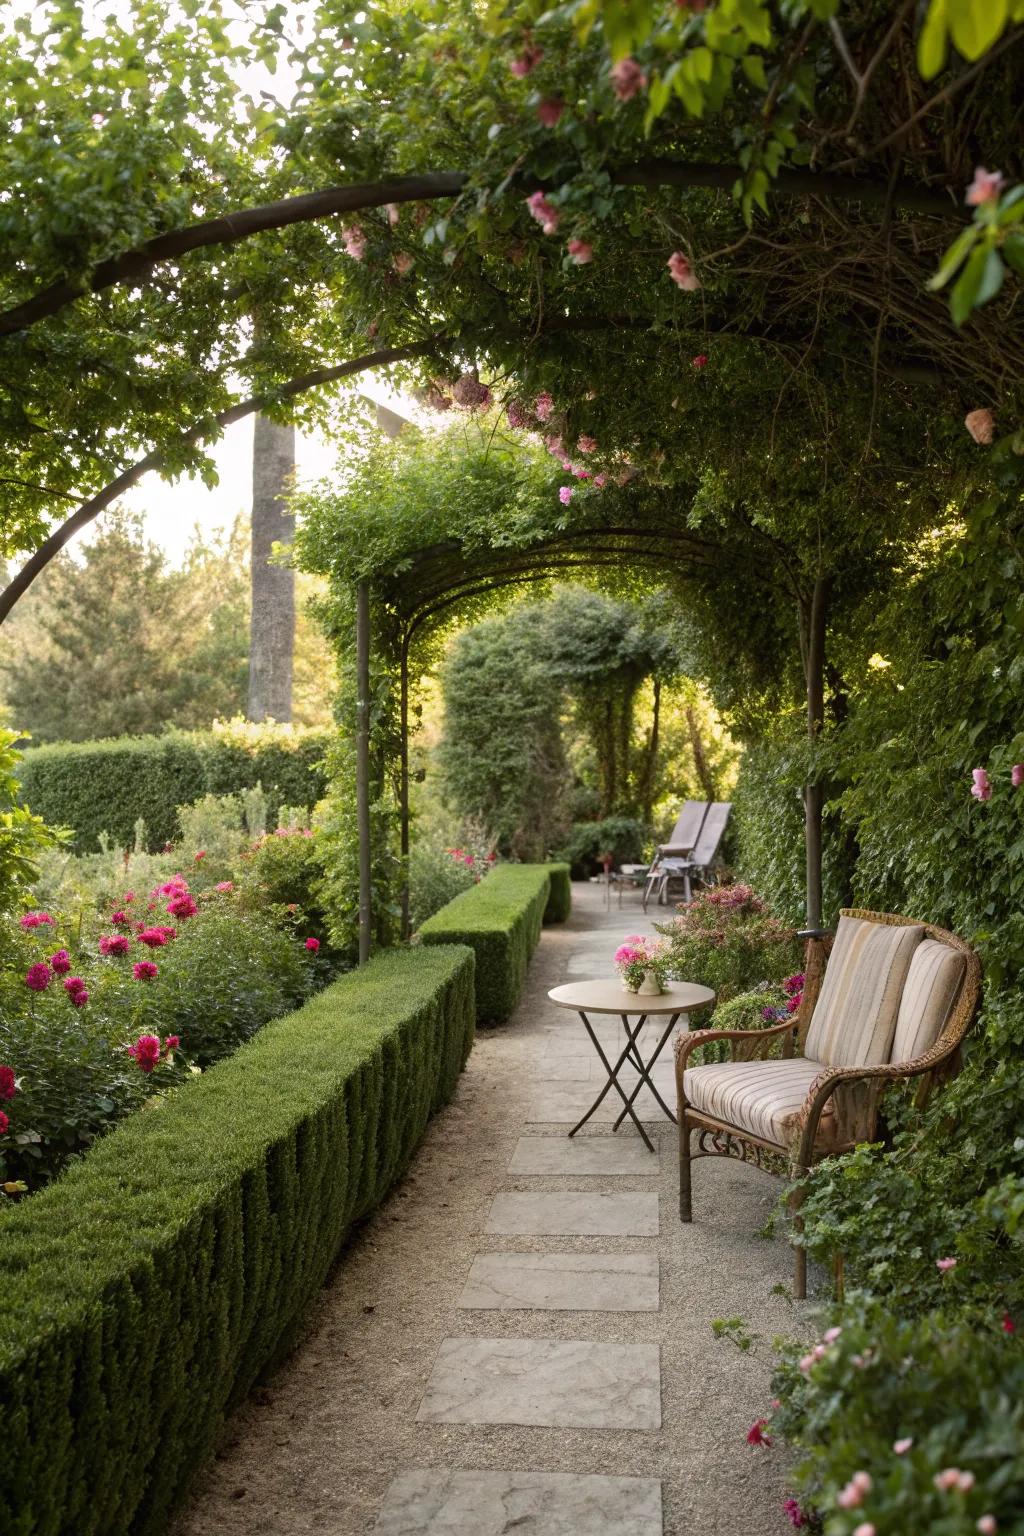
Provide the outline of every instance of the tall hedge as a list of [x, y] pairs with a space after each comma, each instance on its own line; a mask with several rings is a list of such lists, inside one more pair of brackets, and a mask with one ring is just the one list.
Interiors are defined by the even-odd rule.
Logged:
[[454, 898], [424, 923], [418, 933], [425, 944], [463, 944], [474, 949], [476, 957], [476, 1003], [478, 1024], [493, 1024], [505, 1021], [515, 1009], [522, 994], [529, 959], [538, 941], [544, 916], [550, 908], [556, 915], [555, 920], [567, 915], [568, 868], [563, 865], [534, 865], [506, 864], [497, 866], [478, 884]]
[[20, 766], [21, 799], [49, 824], [74, 827], [78, 852], [96, 851], [100, 833], [107, 832], [116, 845], [131, 845], [136, 821], [144, 820], [150, 852], [179, 836], [176, 808], [210, 793], [227, 795], [260, 783], [268, 797], [268, 813], [275, 818], [280, 804], [311, 806], [326, 793], [326, 776], [320, 765], [330, 740], [328, 732], [311, 730], [283, 733], [262, 732], [252, 744], [229, 732], [171, 732], [162, 736], [127, 737], [77, 743], [56, 743], [27, 750]]
[[195, 1472], [212, 1453], [227, 1413], [295, 1340], [307, 1304], [323, 1282], [352, 1223], [372, 1209], [406, 1168], [430, 1118], [451, 1096], [474, 1039], [473, 956], [463, 948], [391, 951], [335, 983], [297, 1012], [278, 1021], [153, 1111], [132, 1116], [46, 1191], [0, 1214], [0, 1396], [4, 1448], [0, 1458], [0, 1528], [6, 1536], [158, 1536]]

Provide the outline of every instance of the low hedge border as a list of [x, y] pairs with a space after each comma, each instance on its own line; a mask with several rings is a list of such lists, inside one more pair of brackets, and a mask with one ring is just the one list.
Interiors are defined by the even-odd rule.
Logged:
[[474, 959], [463, 947], [392, 951], [344, 977], [153, 1109], [133, 1115], [47, 1190], [0, 1214], [0, 1381], [4, 1438], [0, 1467], [0, 1531], [14, 1536], [157, 1536], [195, 1473], [213, 1452], [227, 1413], [295, 1342], [307, 1304], [324, 1281], [351, 1224], [374, 1208], [406, 1168], [431, 1116], [451, 1097], [472, 1045]]
[[555, 921], [567, 916], [571, 898], [567, 865], [533, 865], [499, 864], [478, 884], [454, 898], [423, 924], [418, 933], [424, 944], [458, 944], [471, 946], [476, 956], [476, 1002], [478, 1026], [503, 1022], [512, 1014], [522, 994], [529, 959], [539, 939], [543, 920], [550, 910], [556, 913]]
[[569, 863], [552, 863], [547, 865], [550, 881], [548, 903], [543, 915], [544, 925], [567, 921], [571, 914], [572, 900], [571, 867]]
[[149, 852], [180, 837], [177, 809], [207, 795], [236, 793], [260, 783], [267, 797], [269, 825], [275, 825], [280, 804], [312, 806], [326, 793], [326, 774], [321, 764], [331, 739], [328, 731], [298, 730], [252, 744], [242, 743], [227, 733], [173, 731], [161, 736], [124, 737], [74, 743], [55, 743], [27, 749], [18, 768], [21, 800], [49, 824], [74, 828], [77, 852], [96, 852], [100, 834], [106, 832], [117, 847], [132, 846], [136, 820], [144, 820]]

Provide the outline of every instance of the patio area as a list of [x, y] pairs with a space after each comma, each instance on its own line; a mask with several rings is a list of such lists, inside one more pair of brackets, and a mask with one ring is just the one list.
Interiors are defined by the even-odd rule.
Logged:
[[[579, 1019], [547, 1002], [549, 987], [612, 971], [611, 955], [624, 933], [641, 926], [638, 897], [608, 911], [599, 885], [576, 885], [572, 920], [543, 933], [520, 1008], [506, 1026], [480, 1034], [453, 1104], [434, 1121], [405, 1181], [356, 1235], [318, 1301], [304, 1345], [236, 1412], [217, 1460], [175, 1526], [176, 1536], [324, 1532], [334, 1536], [494, 1536], [512, 1530], [538, 1536], [677, 1536], [696, 1529], [711, 1536], [782, 1536], [785, 1467], [777, 1453], [747, 1447], [746, 1430], [768, 1410], [773, 1336], [806, 1331], [806, 1320], [775, 1287], [791, 1285], [791, 1254], [783, 1241], [758, 1236], [782, 1187], [763, 1172], [716, 1158], [698, 1164], [693, 1225], [678, 1222], [675, 1129], [662, 1118], [646, 1120], [658, 1150], [652, 1157], [629, 1127], [612, 1136], [613, 1094], [572, 1143], [565, 1133], [591, 1103], [604, 1076]], [[713, 1319], [741, 1317], [756, 1340], [746, 1354], [713, 1332]], [[654, 1075], [669, 1104], [675, 1101], [668, 1047]]]

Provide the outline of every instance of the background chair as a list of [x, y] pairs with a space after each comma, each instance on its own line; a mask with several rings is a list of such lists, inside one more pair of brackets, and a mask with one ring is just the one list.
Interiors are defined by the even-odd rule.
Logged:
[[674, 880], [682, 882], [684, 901], [689, 902], [692, 898], [692, 886], [695, 879], [709, 880], [712, 866], [718, 854], [731, 811], [731, 802], [714, 802], [707, 806], [704, 818], [693, 846], [685, 855], [679, 856], [678, 851], [667, 846], [656, 871], [653, 865], [644, 893], [643, 901], [644, 911], [652, 893], [656, 892], [658, 904], [664, 904], [667, 899], [670, 883]]

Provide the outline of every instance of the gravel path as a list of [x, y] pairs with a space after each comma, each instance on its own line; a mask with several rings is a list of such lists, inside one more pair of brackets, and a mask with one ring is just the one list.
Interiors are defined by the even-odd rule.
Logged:
[[[609, 971], [612, 950], [625, 933], [644, 925], [635, 896], [607, 912], [598, 886], [576, 886], [571, 922], [546, 931], [531, 966], [525, 1000], [506, 1027], [480, 1034], [454, 1103], [435, 1120], [405, 1182], [356, 1234], [312, 1311], [306, 1343], [235, 1413], [217, 1460], [174, 1525], [174, 1536], [293, 1536], [309, 1532], [362, 1536], [372, 1531], [394, 1478], [423, 1469], [588, 1474], [661, 1480], [665, 1536], [784, 1536], [784, 1468], [778, 1453], [748, 1449], [745, 1431], [767, 1408], [774, 1335], [804, 1331], [801, 1310], [772, 1288], [791, 1282], [790, 1254], [783, 1242], [757, 1235], [779, 1194], [778, 1182], [754, 1169], [718, 1158], [696, 1164], [693, 1225], [682, 1227], [676, 1218], [675, 1128], [663, 1121], [648, 1126], [661, 1145], [660, 1170], [616, 1175], [542, 1175], [511, 1173], [508, 1167], [524, 1134], [565, 1138], [565, 1124], [535, 1124], [530, 1101], [551, 1072], [572, 1073], [574, 1017], [548, 1003], [547, 989], [566, 980]], [[440, 1352], [473, 1352], [479, 1339], [648, 1346], [614, 1355], [661, 1360], [661, 1429], [417, 1421]], [[458, 1306], [475, 1257], [492, 1253], [658, 1255], [661, 1305], [656, 1311], [480, 1310]], [[658, 1194], [661, 1236], [529, 1236], [486, 1233], [494, 1196], [518, 1191]], [[713, 1336], [712, 1319], [742, 1317], [756, 1340], [748, 1354]], [[577, 1139], [610, 1136], [608, 1121], [589, 1124]], [[591, 1536], [591, 1523], [556, 1527]], [[582, 1038], [578, 1060], [594, 1053]]]

